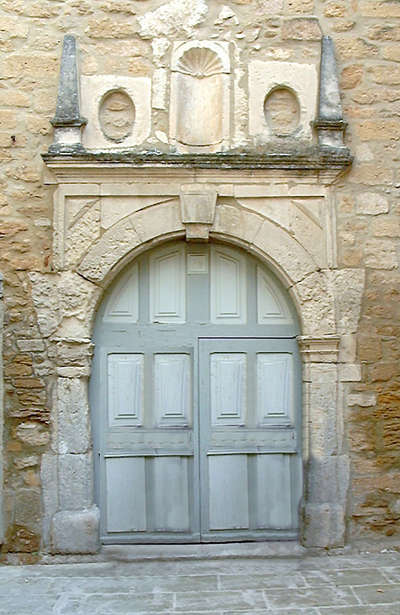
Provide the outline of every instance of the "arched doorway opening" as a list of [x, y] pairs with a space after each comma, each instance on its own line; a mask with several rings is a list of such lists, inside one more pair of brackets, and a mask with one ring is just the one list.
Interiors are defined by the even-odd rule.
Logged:
[[218, 542], [297, 538], [299, 530], [299, 504], [302, 494], [301, 422], [301, 369], [296, 339], [300, 331], [294, 307], [287, 293], [275, 277], [263, 264], [243, 250], [228, 245], [187, 243], [182, 240], [168, 243], [142, 254], [118, 276], [106, 293], [97, 314], [94, 333], [96, 347], [90, 389], [95, 455], [96, 498], [101, 512], [101, 540], [106, 543]]

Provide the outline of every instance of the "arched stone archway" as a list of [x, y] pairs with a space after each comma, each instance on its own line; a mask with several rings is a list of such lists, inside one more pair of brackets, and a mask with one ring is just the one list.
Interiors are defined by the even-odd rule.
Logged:
[[[354, 339], [363, 284], [363, 273], [355, 269], [336, 271], [334, 205], [328, 188], [316, 174], [294, 184], [282, 175], [267, 183], [265, 179], [237, 171], [226, 176], [221, 172], [179, 173], [167, 184], [157, 169], [153, 170], [154, 182], [149, 186], [147, 172], [114, 168], [98, 179], [95, 163], [91, 171], [62, 167], [58, 170], [60, 185], [56, 193], [55, 263], [57, 271], [51, 274], [31, 274], [39, 323], [57, 362], [55, 409], [58, 418], [51, 450], [44, 458], [42, 472], [45, 501], [45, 543], [56, 552], [94, 552], [98, 547], [98, 512], [93, 504], [92, 451], [87, 390], [92, 351], [91, 336], [95, 313], [104, 291], [123, 267], [146, 249], [171, 239], [186, 236], [196, 240], [217, 240], [244, 248], [271, 268], [292, 296], [301, 324], [300, 348], [303, 359], [303, 446], [306, 483], [302, 508], [302, 543], [311, 546], [328, 547], [344, 544], [348, 477], [348, 462], [343, 435], [343, 416], [347, 383], [359, 379], [359, 367], [355, 364]], [[182, 206], [182, 186], [188, 186], [195, 197]], [[204, 205], [200, 212], [197, 206], [200, 193]], [[48, 298], [45, 303], [41, 297], [45, 287]], [[215, 201], [209, 196], [215, 190]]]

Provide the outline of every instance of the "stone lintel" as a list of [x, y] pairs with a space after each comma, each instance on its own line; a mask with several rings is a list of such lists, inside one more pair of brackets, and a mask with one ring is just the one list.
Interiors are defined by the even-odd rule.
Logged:
[[299, 336], [297, 338], [302, 356], [305, 363], [337, 363], [338, 360], [340, 336], [328, 335], [320, 337], [306, 336]]

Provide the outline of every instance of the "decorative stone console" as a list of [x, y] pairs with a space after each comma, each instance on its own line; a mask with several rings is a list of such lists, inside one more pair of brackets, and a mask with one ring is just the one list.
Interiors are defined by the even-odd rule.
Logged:
[[[94, 503], [90, 414], [87, 393], [92, 351], [91, 337], [96, 308], [106, 287], [128, 263], [143, 251], [170, 239], [184, 237], [189, 241], [221, 241], [243, 247], [269, 265], [289, 291], [297, 309], [303, 332], [299, 342], [303, 363], [303, 440], [305, 484], [302, 512], [302, 542], [309, 547], [330, 547], [344, 545], [349, 470], [343, 427], [347, 383], [359, 379], [359, 366], [355, 364], [354, 340], [364, 283], [363, 272], [355, 269], [337, 269], [334, 182], [351, 165], [351, 156], [343, 144], [343, 121], [331, 39], [324, 37], [318, 89], [318, 66], [300, 67], [283, 62], [254, 62], [249, 69], [249, 143], [240, 150], [232, 148], [231, 81], [234, 70], [225, 43], [194, 41], [175, 45], [171, 58], [170, 89], [170, 135], [157, 151], [146, 139], [152, 132], [148, 82], [113, 75], [84, 78], [81, 82], [87, 125], [81, 116], [74, 40], [66, 36], [61, 72], [59, 101], [55, 123], [55, 142], [43, 157], [48, 168], [47, 182], [56, 186], [54, 201], [54, 274], [31, 274], [40, 328], [57, 363], [57, 386], [54, 400], [55, 426], [53, 443], [42, 468], [43, 489], [45, 497], [45, 539], [47, 548], [64, 553], [88, 553], [97, 550], [98, 511]], [[217, 118], [199, 105], [199, 90], [204, 87], [220, 112]], [[200, 121], [195, 127], [187, 114], [188, 104]], [[44, 302], [41, 292], [45, 286], [48, 298]], [[69, 87], [65, 109], [62, 102]]]

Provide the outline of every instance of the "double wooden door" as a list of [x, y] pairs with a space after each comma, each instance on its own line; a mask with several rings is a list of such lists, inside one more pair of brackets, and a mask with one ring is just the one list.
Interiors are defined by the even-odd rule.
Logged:
[[300, 376], [293, 314], [283, 290], [257, 262], [240, 251], [220, 246], [193, 246], [175, 243], [142, 258], [125, 273], [110, 292], [99, 312], [95, 336], [96, 350], [91, 389], [96, 468], [96, 492], [101, 511], [101, 533], [104, 542], [212, 542], [296, 538], [298, 529], [298, 506], [302, 490], [302, 470], [299, 438], [300, 418]]

